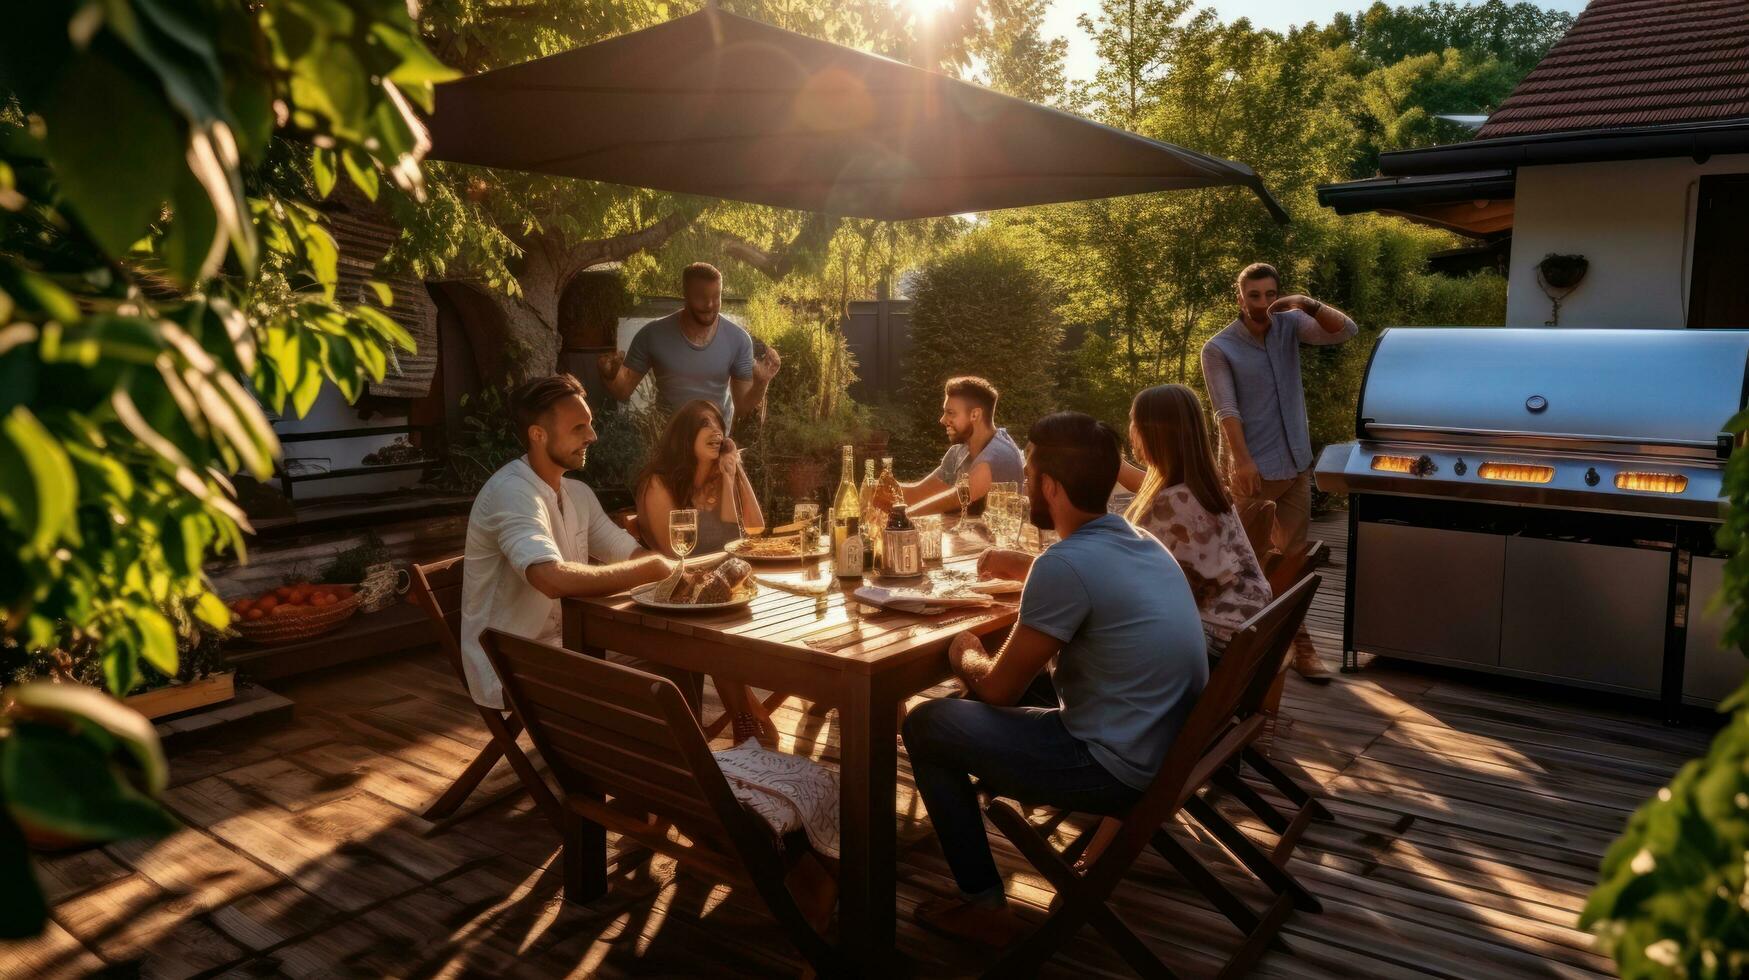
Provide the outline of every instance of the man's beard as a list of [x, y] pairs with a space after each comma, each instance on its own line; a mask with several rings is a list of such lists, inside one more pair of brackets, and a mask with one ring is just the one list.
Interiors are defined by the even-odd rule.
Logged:
[[714, 324], [719, 314], [715, 312], [706, 312], [702, 314], [688, 307], [688, 314], [695, 324], [704, 327], [708, 327]]
[[969, 442], [972, 432], [969, 426], [963, 429], [951, 425], [944, 427], [950, 445], [957, 445]]
[[586, 466], [587, 448], [569, 456], [560, 454], [549, 449], [548, 453], [550, 461], [555, 465], [566, 470], [581, 470]]
[[1049, 509], [1048, 504], [1040, 495], [1035, 495], [1029, 499], [1030, 521], [1037, 528], [1042, 531], [1048, 531], [1055, 530], [1054, 521]]

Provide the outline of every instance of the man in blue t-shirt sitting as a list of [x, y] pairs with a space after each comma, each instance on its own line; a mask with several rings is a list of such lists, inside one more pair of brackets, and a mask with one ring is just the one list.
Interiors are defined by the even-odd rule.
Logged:
[[768, 385], [779, 371], [781, 360], [775, 349], [767, 347], [762, 355], [755, 356], [755, 343], [747, 330], [720, 314], [721, 274], [715, 267], [703, 262], [690, 265], [682, 273], [683, 310], [649, 322], [634, 336], [626, 353], [615, 352], [598, 357], [598, 368], [609, 393], [618, 401], [628, 401], [647, 373], [655, 372], [658, 404], [669, 414], [690, 401], [701, 398], [717, 404], [731, 433], [737, 409], [750, 412], [762, 403]]
[[1114, 430], [1082, 413], [1062, 412], [1042, 418], [1030, 431], [1026, 474], [1035, 524], [1058, 531], [1062, 539], [1034, 560], [1013, 552], [990, 552], [979, 564], [986, 577], [1025, 576], [1018, 623], [1000, 649], [991, 653], [969, 632], [956, 637], [948, 653], [950, 665], [970, 696], [929, 701], [911, 710], [902, 729], [914, 777], [961, 894], [919, 905], [917, 922], [962, 938], [1003, 946], [1020, 931], [1019, 921], [1007, 909], [1004, 888], [987, 843], [974, 777], [987, 792], [1094, 814], [1120, 814], [1144, 793], [1208, 678], [1206, 645], [1195, 601], [1182, 570], [1161, 543], [1105, 509], [1121, 458]]

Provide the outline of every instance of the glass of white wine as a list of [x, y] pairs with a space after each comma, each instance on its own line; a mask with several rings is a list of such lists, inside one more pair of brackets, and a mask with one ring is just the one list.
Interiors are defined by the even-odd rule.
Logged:
[[695, 548], [698, 540], [697, 513], [696, 509], [677, 509], [671, 510], [669, 518], [670, 543], [674, 552], [681, 560], [682, 568], [686, 558]]
[[969, 508], [971, 504], [971, 492], [969, 474], [961, 473], [956, 481], [954, 488], [958, 505], [958, 518], [955, 523], [956, 531], [969, 517]]

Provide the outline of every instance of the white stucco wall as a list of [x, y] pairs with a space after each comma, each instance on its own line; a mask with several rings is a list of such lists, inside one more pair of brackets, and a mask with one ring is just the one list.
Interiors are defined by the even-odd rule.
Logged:
[[1551, 303], [1538, 284], [1535, 265], [1548, 253], [1585, 254], [1590, 264], [1586, 279], [1562, 304], [1559, 325], [1578, 327], [1685, 327], [1698, 178], [1707, 174], [1749, 173], [1749, 155], [1718, 156], [1701, 165], [1684, 158], [1519, 168], [1517, 178], [1512, 254], [1506, 322], [1510, 326], [1541, 326], [1550, 318]]

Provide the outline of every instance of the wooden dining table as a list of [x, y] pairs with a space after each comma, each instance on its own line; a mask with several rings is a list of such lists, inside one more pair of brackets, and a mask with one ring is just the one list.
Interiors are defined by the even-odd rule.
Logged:
[[[803, 585], [828, 584], [824, 601], [763, 584], [749, 605], [728, 612], [663, 612], [641, 606], [625, 595], [563, 601], [564, 646], [596, 657], [611, 649], [674, 669], [735, 680], [757, 688], [790, 693], [838, 711], [841, 831], [839, 935], [846, 962], [867, 975], [891, 975], [895, 962], [897, 712], [904, 700], [949, 678], [946, 650], [955, 634], [969, 630], [993, 646], [1016, 620], [1018, 595], [1007, 596], [987, 607], [950, 609], [931, 615], [885, 610], [864, 605], [850, 595], [865, 579], [834, 579], [829, 560], [756, 563], [754, 576]], [[945, 588], [974, 574], [976, 555], [988, 546], [980, 534], [945, 534], [942, 561], [925, 567], [930, 588]], [[585, 827], [589, 861], [578, 886], [585, 899], [605, 894], [607, 867], [605, 830]], [[890, 583], [871, 574], [865, 584], [918, 587], [918, 581]], [[592, 860], [599, 841], [602, 859]]]

